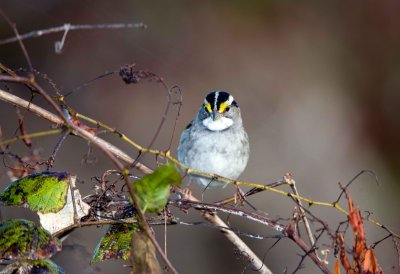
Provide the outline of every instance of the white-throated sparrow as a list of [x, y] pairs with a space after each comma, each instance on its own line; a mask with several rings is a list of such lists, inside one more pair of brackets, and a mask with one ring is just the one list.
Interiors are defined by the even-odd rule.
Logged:
[[[196, 116], [181, 134], [178, 150], [178, 159], [183, 163], [192, 169], [210, 173], [214, 173], [232, 179], [237, 179], [246, 167], [250, 152], [249, 147], [248, 136], [243, 126], [239, 107], [233, 96], [224, 91], [215, 91], [210, 93], [206, 96], [205, 100]], [[205, 187], [225, 187], [226, 183], [217, 180], [195, 175], [191, 175], [192, 180]]]

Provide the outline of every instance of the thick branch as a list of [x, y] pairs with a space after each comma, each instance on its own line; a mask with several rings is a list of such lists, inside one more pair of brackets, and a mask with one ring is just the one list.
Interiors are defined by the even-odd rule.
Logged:
[[[2, 100], [12, 104], [18, 107], [26, 109], [40, 117], [45, 119], [57, 125], [58, 126], [65, 125], [64, 121], [58, 116], [30, 102], [0, 89], [0, 100]], [[127, 163], [132, 164], [134, 161], [134, 159], [124, 152], [115, 146], [104, 140], [86, 131], [86, 135], [90, 134], [94, 141], [105, 148], [118, 158], [122, 160]], [[137, 162], [134, 167], [145, 173], [150, 173], [153, 171], [146, 166], [142, 164]]]
[[0, 99], [11, 104], [27, 110], [30, 111], [38, 116], [47, 120], [57, 125], [63, 125], [64, 121], [56, 115], [30, 102], [12, 94], [7, 92], [0, 89]]
[[[265, 265], [263, 261], [259, 259], [257, 255], [240, 239], [238, 235], [234, 233], [224, 221], [216, 214], [207, 209], [199, 209], [203, 218], [220, 229], [228, 240], [232, 242], [240, 252], [241, 254], [245, 254], [248, 258], [250, 263], [254, 269], [261, 273], [268, 274], [272, 274], [272, 271]], [[198, 200], [188, 192], [184, 192], [184, 197], [189, 203], [189, 201], [193, 204], [201, 205]]]

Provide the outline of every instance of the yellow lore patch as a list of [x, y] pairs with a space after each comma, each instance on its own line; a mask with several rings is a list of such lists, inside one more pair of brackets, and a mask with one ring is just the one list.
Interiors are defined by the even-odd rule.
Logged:
[[228, 103], [221, 103], [218, 111], [221, 113], [223, 113], [229, 105]]
[[212, 112], [212, 109], [210, 103], [207, 102], [205, 105], [206, 110], [210, 113]]

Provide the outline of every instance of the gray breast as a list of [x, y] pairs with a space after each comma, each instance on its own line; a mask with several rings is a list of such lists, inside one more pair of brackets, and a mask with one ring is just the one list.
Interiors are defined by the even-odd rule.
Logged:
[[[236, 180], [246, 167], [249, 156], [249, 147], [247, 134], [243, 128], [232, 128], [222, 131], [216, 131], [200, 130], [193, 126], [183, 131], [178, 150], [178, 159], [186, 165], [193, 169], [211, 173], [215, 173]], [[193, 180], [202, 185], [206, 186], [210, 183], [210, 179], [201, 177], [193, 177]], [[224, 186], [224, 182], [218, 182], [214, 181], [209, 185], [212, 187]]]

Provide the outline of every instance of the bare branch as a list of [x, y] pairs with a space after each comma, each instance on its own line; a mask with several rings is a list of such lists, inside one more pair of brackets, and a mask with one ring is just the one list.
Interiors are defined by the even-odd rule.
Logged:
[[[305, 228], [310, 242], [311, 246], [314, 246], [315, 244], [315, 240], [308, 220], [305, 214], [304, 208], [303, 208], [301, 200], [295, 198], [296, 202], [300, 205], [299, 208], [299, 209], [301, 213], [301, 217], [304, 223]], [[296, 186], [295, 179], [294, 181], [291, 174], [287, 174], [286, 177], [288, 177], [287, 181], [288, 181], [295, 195], [299, 196], [299, 193]]]
[[295, 224], [290, 224], [285, 231], [286, 236], [288, 237], [296, 243], [313, 261], [323, 272], [327, 274], [331, 273], [329, 269], [327, 267], [325, 263], [318, 258], [313, 250], [298, 236], [295, 228]]
[[260, 223], [267, 226], [271, 227], [278, 232], [283, 232], [285, 228], [284, 226], [275, 221], [265, 217], [249, 212], [234, 208], [232, 208], [220, 205], [217, 205], [190, 200], [184, 199], [173, 201], [170, 203], [181, 208], [187, 208], [191, 207], [199, 210], [218, 211], [238, 216]]
[[33, 69], [33, 66], [31, 60], [27, 51], [23, 43], [20, 35], [17, 28], [15, 23], [11, 21], [8, 17], [3, 11], [4, 10], [0, 9], [0, 15], [2, 16], [12, 29], [15, 35], [15, 41], [19, 41], [18, 42], [22, 51], [27, 62], [31, 73], [32, 73]]
[[11, 104], [28, 110], [40, 117], [45, 119], [59, 126], [63, 124], [64, 124], [63, 120], [56, 115], [30, 102], [12, 94], [8, 92], [4, 91], [0, 89], [0, 99], [7, 102]]
[[[210, 223], [218, 227], [220, 227], [220, 231], [233, 243], [242, 254], [246, 254], [249, 258], [249, 262], [253, 267], [256, 270], [261, 273], [270, 274], [273, 272], [265, 265], [263, 261], [259, 259], [257, 255], [238, 237], [220, 217], [216, 214], [204, 209], [199, 209], [201, 213], [202, 217]], [[183, 191], [183, 198], [189, 201], [200, 204], [198, 200], [187, 191]]]
[[[2, 90], [0, 90], [0, 100], [8, 102], [19, 107], [24, 108], [41, 117], [59, 126], [64, 125], [64, 121], [58, 116], [34, 104], [19, 97]], [[108, 150], [114, 155], [120, 159], [127, 163], [133, 163], [134, 159], [115, 146], [94, 135], [87, 132], [96, 142]], [[141, 163], [137, 162], [135, 167], [145, 173], [150, 173], [153, 171]]]
[[[89, 226], [107, 225], [120, 224], [137, 224], [139, 221], [135, 219], [130, 218], [132, 219], [118, 220], [103, 220], [89, 221], [85, 221], [78, 223], [73, 224], [58, 231], [53, 234], [54, 236], [59, 237], [60, 235], [64, 235], [75, 228]], [[174, 225], [178, 223], [173, 219], [167, 218], [168, 219], [152, 220], [148, 220], [149, 224], [154, 225]]]
[[54, 33], [70, 31], [79, 30], [107, 29], [120, 29], [133, 28], [146, 29], [147, 25], [141, 22], [137, 23], [129, 23], [125, 24], [121, 23], [111, 24], [84, 24], [72, 25], [67, 23], [61, 26], [49, 28], [47, 29], [37, 30], [23, 34], [19, 35], [19, 37], [15, 37], [15, 36], [0, 40], [0, 45], [3, 45], [16, 42], [19, 40], [23, 40], [31, 38], [35, 38]]

